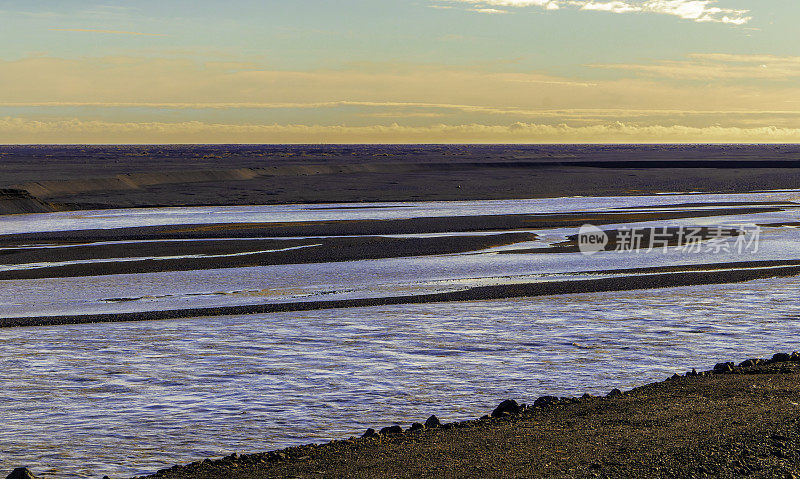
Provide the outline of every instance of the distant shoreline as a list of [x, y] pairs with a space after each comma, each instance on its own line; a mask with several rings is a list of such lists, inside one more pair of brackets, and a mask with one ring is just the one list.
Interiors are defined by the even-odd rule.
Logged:
[[537, 198], [572, 196], [615, 196], [653, 194], [672, 191], [729, 193], [796, 188], [800, 181], [800, 145], [328, 145], [195, 145], [139, 146], [0, 146], [0, 214], [94, 209], [259, 204], [350, 203], [400, 201], [440, 201]]

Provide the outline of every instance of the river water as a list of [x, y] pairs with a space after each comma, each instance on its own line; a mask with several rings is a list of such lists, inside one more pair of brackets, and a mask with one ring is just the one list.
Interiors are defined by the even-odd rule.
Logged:
[[[798, 349], [800, 306], [797, 297], [800, 278], [790, 277], [735, 284], [457, 303], [437, 303], [133, 323], [94, 324], [0, 330], [0, 472], [23, 464], [48, 477], [125, 477], [207, 457], [261, 451], [361, 434], [366, 428], [419, 421], [434, 413], [446, 421], [479, 417], [508, 397], [527, 403], [542, 395], [580, 395], [636, 386], [693, 368], [707, 369], [720, 360], [738, 360]], [[609, 267], [722, 262], [734, 257], [602, 254], [590, 257], [578, 255], [505, 255], [483, 254], [201, 271], [0, 282], [0, 316], [164, 307], [280, 300], [330, 289], [342, 294], [383, 294], [401, 287], [416, 291], [572, 274]], [[101, 226], [140, 224], [185, 224], [196, 222], [198, 211], [142, 211], [18, 216], [2, 219], [5, 232], [59, 230], [90, 220]], [[498, 210], [498, 203], [469, 205], [433, 204], [354, 209], [285, 207], [298, 222], [309, 215], [414, 216], [424, 210], [434, 215]], [[740, 259], [800, 259], [800, 242], [795, 228], [774, 228], [764, 233], [760, 251]], [[796, 191], [756, 195], [695, 195], [625, 199], [629, 206], [653, 206], [699, 200], [730, 201], [732, 196], [761, 201], [793, 199]], [[750, 217], [685, 220], [689, 223], [723, 224], [797, 220], [795, 210]], [[552, 199], [550, 209], [565, 211], [608, 207], [615, 199]], [[542, 211], [549, 206], [532, 201], [526, 205], [508, 203], [509, 212]], [[262, 206], [236, 212], [238, 222], [263, 217]], [[100, 300], [120, 296], [143, 297], [139, 302], [107, 303]], [[202, 218], [224, 217], [224, 209], [205, 209]], [[554, 240], [570, 231], [552, 230], [539, 233]]]

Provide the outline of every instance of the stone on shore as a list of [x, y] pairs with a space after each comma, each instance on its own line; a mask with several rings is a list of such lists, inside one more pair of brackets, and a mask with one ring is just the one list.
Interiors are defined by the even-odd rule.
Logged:
[[727, 362], [723, 363], [718, 363], [714, 366], [713, 371], [713, 372], [718, 373], [723, 373], [733, 371], [735, 366], [733, 362]]
[[496, 418], [501, 417], [508, 415], [517, 415], [520, 411], [520, 407], [518, 403], [514, 400], [505, 400], [499, 404], [497, 408], [491, 413], [491, 416]]
[[36, 477], [28, 468], [24, 467], [20, 467], [15, 469], [8, 475], [6, 479], [36, 479]]
[[786, 353], [777, 353], [775, 354], [774, 354], [771, 360], [772, 363], [783, 362], [787, 362], [791, 360], [791, 355]]
[[437, 416], [433, 415], [432, 415], [426, 420], [425, 425], [428, 428], [437, 428], [441, 426], [440, 420], [439, 420]]
[[612, 398], [617, 397], [622, 395], [622, 393], [620, 389], [614, 388], [608, 393], [606, 397], [608, 398]]
[[536, 407], [545, 407], [557, 403], [559, 400], [559, 398], [554, 396], [541, 396], [535, 400], [533, 405]]
[[416, 422], [415, 422], [410, 426], [409, 431], [415, 431], [419, 430], [424, 429], [425, 426], [423, 424]]
[[403, 430], [400, 426], [396, 425], [392, 426], [388, 426], [381, 429], [380, 434], [383, 435], [387, 435], [400, 434], [404, 431]]

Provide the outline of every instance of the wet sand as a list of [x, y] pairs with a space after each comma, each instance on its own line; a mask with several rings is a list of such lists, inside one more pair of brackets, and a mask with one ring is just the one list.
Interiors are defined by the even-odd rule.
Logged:
[[614, 390], [604, 397], [540, 398], [528, 406], [506, 401], [481, 419], [440, 425], [421, 414], [418, 426], [374, 427], [382, 432], [318, 445], [300, 446], [272, 452], [226, 457], [221, 460], [207, 460], [160, 471], [151, 477], [201, 479], [223, 477], [251, 478], [288, 477], [527, 477], [557, 478], [738, 477], [779, 478], [796, 477], [800, 470], [800, 423], [798, 417], [800, 390], [800, 354], [778, 354], [770, 359], [749, 360], [739, 365], [719, 362], [712, 371], [692, 372], [625, 392]]

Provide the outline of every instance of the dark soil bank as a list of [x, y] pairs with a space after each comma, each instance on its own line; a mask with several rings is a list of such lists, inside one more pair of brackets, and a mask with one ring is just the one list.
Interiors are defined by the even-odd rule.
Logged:
[[526, 407], [507, 400], [489, 416], [473, 421], [441, 425], [432, 419], [425, 425], [390, 427], [366, 437], [335, 441], [324, 445], [310, 445], [266, 453], [226, 457], [221, 460], [207, 460], [160, 471], [149, 478], [187, 478], [191, 479], [293, 477], [589, 477], [629, 478], [652, 477], [742, 477], [787, 478], [800, 476], [800, 355], [780, 354], [769, 360], [749, 360], [736, 367], [731, 363], [717, 364], [713, 372], [689, 373], [622, 393], [615, 389], [607, 397], [557, 398], [545, 397]]
[[123, 207], [353, 202], [460, 200], [583, 196], [634, 195], [665, 191], [742, 192], [763, 189], [796, 188], [800, 181], [800, 147], [792, 145], [350, 145], [331, 146], [247, 145], [197, 146], [175, 145], [171, 146], [0, 146], [0, 188], [14, 189], [31, 198], [0, 198], [0, 214], [67, 209], [94, 209]]

